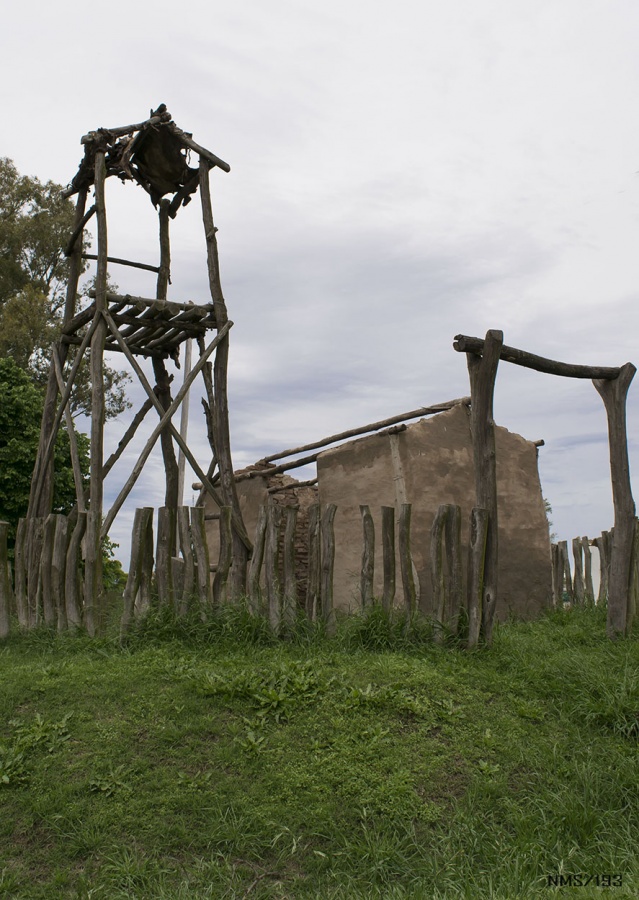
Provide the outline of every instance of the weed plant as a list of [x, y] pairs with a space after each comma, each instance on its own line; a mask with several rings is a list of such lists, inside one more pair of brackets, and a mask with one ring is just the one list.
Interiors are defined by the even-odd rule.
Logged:
[[[344, 898], [493, 898], [499, 900], [553, 896], [633, 898], [639, 895], [639, 641], [607, 641], [604, 609], [559, 610], [536, 622], [498, 626], [493, 647], [466, 653], [451, 638], [435, 645], [430, 623], [373, 607], [360, 616], [337, 621], [333, 635], [300, 619], [278, 635], [240, 604], [203, 618], [199, 609], [181, 619], [162, 609], [135, 626], [122, 643], [115, 624], [102, 640], [42, 631], [10, 637], [0, 648], [0, 898], [139, 898], [143, 900], [215, 898]], [[573, 876], [594, 876], [589, 887], [568, 887]], [[600, 877], [620, 875], [621, 886], [605, 890]]]

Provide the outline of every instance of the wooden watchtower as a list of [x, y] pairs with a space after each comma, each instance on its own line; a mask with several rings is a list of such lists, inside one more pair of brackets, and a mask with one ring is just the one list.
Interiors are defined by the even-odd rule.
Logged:
[[[180, 503], [175, 441], [218, 506], [231, 507], [233, 545], [232, 594], [244, 592], [247, 561], [251, 547], [242, 519], [234, 483], [228, 420], [227, 375], [230, 322], [220, 283], [216, 235], [211, 206], [209, 171], [214, 167], [230, 172], [229, 165], [199, 144], [176, 125], [163, 104], [144, 122], [121, 127], [96, 129], [83, 136], [84, 156], [65, 196], [77, 195], [74, 229], [66, 249], [70, 268], [61, 338], [53, 349], [39, 445], [25, 527], [26, 567], [36, 564], [38, 541], [29, 539], [34, 523], [51, 513], [53, 489], [53, 449], [63, 415], [70, 427], [69, 399], [82, 358], [89, 353], [92, 390], [90, 476], [88, 491], [82, 484], [78, 456], [69, 427], [79, 515], [86, 517], [84, 590], [85, 596], [85, 624], [90, 634], [94, 631], [101, 593], [101, 542], [143, 468], [156, 440], [160, 438], [166, 477], [165, 505], [173, 509]], [[105, 181], [110, 175], [137, 182], [148, 193], [159, 214], [159, 264], [155, 266], [108, 256]], [[210, 303], [171, 302], [167, 296], [170, 279], [170, 222], [199, 188], [208, 264]], [[148, 398], [110, 459], [104, 462], [103, 445], [105, 413], [104, 350], [122, 352], [138, 378]], [[207, 425], [214, 456], [207, 472], [203, 471], [172, 420], [195, 377], [202, 372], [207, 394]], [[103, 509], [103, 481], [151, 406], [159, 413], [159, 422], [109, 511]], [[150, 270], [158, 275], [155, 297], [146, 298], [107, 291], [107, 274], [110, 264]], [[183, 343], [196, 341], [199, 357], [173, 400], [166, 359], [177, 361]], [[98, 261], [92, 302], [84, 310], [76, 310], [79, 277], [86, 259]], [[94, 214], [97, 222], [97, 251], [95, 255], [83, 251], [83, 231]], [[151, 385], [138, 361], [144, 356], [152, 361], [155, 385]], [[199, 160], [197, 167], [190, 167], [188, 157], [192, 152]], [[92, 188], [94, 203], [87, 210], [87, 196]]]

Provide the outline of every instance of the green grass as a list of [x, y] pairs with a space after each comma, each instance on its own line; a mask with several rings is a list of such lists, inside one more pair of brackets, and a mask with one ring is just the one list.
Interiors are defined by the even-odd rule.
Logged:
[[[639, 897], [639, 643], [632, 639], [611, 643], [605, 639], [605, 610], [558, 611], [539, 622], [499, 627], [493, 649], [467, 653], [453, 646], [433, 646], [428, 626], [385, 616], [379, 609], [340, 624], [334, 638], [301, 623], [282, 641], [243, 610], [232, 608], [205, 624], [156, 616], [126, 642], [38, 632], [11, 638], [0, 646], [0, 898], [177, 898], [470, 898]], [[548, 888], [547, 875], [621, 875], [623, 887]]]

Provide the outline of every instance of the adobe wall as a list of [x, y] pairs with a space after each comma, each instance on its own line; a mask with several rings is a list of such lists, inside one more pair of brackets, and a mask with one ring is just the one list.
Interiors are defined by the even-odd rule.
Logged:
[[[462, 511], [462, 560], [466, 560], [469, 518], [475, 495], [469, 409], [464, 405], [411, 424], [393, 434], [374, 434], [323, 452], [317, 460], [320, 503], [336, 503], [335, 529], [336, 547], [334, 588], [335, 606], [344, 610], [358, 608], [362, 544], [361, 504], [369, 505], [375, 522], [375, 595], [382, 596], [381, 505], [394, 506], [397, 512], [402, 502], [412, 503], [411, 548], [419, 580], [421, 610], [430, 615], [432, 600], [429, 560], [430, 530], [439, 504], [458, 504]], [[533, 443], [498, 426], [496, 432], [499, 539], [499, 591], [497, 615], [501, 621], [511, 616], [529, 620], [551, 605], [552, 594], [549, 532], [537, 467], [537, 449]], [[401, 574], [397, 559], [397, 603], [402, 603]]]

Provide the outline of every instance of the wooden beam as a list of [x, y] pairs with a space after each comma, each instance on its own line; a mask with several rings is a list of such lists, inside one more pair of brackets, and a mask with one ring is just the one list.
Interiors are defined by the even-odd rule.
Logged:
[[192, 150], [209, 162], [211, 165], [216, 166], [226, 172], [230, 172], [230, 165], [205, 148], [197, 143], [173, 122], [167, 126], [171, 132], [178, 137], [184, 146]]
[[[508, 362], [538, 371], [561, 376], [578, 378], [611, 380], [617, 378], [621, 370], [617, 367], [596, 367], [570, 364], [552, 360], [532, 354], [522, 350], [502, 345], [499, 358]], [[459, 334], [455, 336], [453, 346], [456, 351], [471, 354], [482, 355], [484, 351], [484, 339]]]
[[[148, 264], [141, 263], [121, 258], [108, 256], [107, 259], [108, 262], [125, 266], [139, 269], [156, 273], [160, 271], [159, 267]], [[81, 258], [88, 260], [97, 260], [98, 256], [93, 254], [83, 253]]]
[[[465, 397], [427, 407], [420, 408], [369, 424], [334, 434], [311, 443], [287, 449], [263, 458], [262, 462], [270, 462], [300, 453], [326, 446], [341, 440], [376, 431], [389, 426], [414, 418], [418, 418], [449, 410], [459, 405], [470, 403], [470, 397]], [[317, 458], [317, 454], [308, 459], [312, 462]]]

